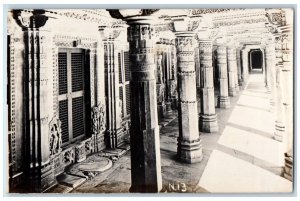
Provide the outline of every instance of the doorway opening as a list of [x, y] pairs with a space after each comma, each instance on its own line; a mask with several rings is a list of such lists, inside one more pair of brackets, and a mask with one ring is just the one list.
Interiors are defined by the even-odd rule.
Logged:
[[253, 74], [253, 72], [257, 72], [262, 73], [263, 71], [263, 54], [261, 50], [259, 49], [253, 49], [251, 50], [250, 51], [249, 56], [250, 66], [249, 64], [250, 69], [249, 69]]

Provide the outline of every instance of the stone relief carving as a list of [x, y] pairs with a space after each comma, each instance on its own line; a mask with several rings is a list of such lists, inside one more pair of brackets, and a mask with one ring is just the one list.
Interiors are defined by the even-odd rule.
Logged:
[[93, 144], [91, 139], [86, 141], [85, 142], [85, 151], [87, 154], [92, 152], [94, 149]]
[[50, 145], [50, 156], [54, 155], [60, 152], [61, 150], [62, 141], [61, 130], [61, 122], [57, 117], [53, 117], [53, 118], [50, 122], [50, 137], [49, 141]]
[[106, 124], [106, 117], [105, 108], [105, 104], [101, 103], [99, 105], [92, 108], [92, 130], [94, 134], [96, 134], [105, 130]]
[[188, 46], [192, 47], [193, 45], [193, 38], [191, 37], [178, 37], [176, 40], [176, 45], [177, 49], [181, 47], [184, 47]]
[[257, 23], [266, 22], [265, 16], [264, 18], [250, 19], [239, 20], [233, 21], [228, 21], [214, 22], [213, 24], [213, 28], [218, 28], [222, 26], [232, 26], [242, 24], [250, 24]]
[[267, 11], [266, 16], [269, 22], [274, 25], [284, 25], [285, 21], [284, 17], [285, 19], [284, 12], [280, 9], [276, 9], [275, 13], [274, 10], [270, 12], [269, 13], [267, 9]]
[[109, 25], [111, 20], [110, 18], [109, 20], [109, 15], [107, 12], [107, 11], [100, 9], [80, 9], [82, 10], [76, 9], [71, 10], [73, 11], [61, 10], [58, 12], [52, 12], [55, 14], [63, 16], [80, 20], [88, 21], [93, 23]]
[[210, 13], [217, 13], [226, 12], [234, 9], [193, 9], [191, 13], [192, 13], [192, 15], [208, 14], [208, 13], [212, 14]]
[[66, 151], [65, 150], [63, 161], [66, 165], [67, 164], [74, 163], [75, 161], [75, 156], [74, 149], [70, 149]]

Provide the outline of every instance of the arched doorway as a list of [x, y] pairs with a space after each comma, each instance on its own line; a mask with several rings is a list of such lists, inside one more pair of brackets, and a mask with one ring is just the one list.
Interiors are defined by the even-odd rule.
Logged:
[[250, 49], [249, 55], [249, 59], [250, 63], [249, 67], [251, 72], [263, 72], [263, 54], [261, 50], [259, 49], [252, 49], [251, 51]]

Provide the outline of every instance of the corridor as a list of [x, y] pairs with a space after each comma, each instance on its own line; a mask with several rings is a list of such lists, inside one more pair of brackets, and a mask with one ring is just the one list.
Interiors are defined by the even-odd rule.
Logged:
[[[199, 163], [187, 164], [176, 160], [178, 129], [178, 118], [171, 119], [168, 124], [161, 128], [160, 133], [161, 155], [163, 186], [162, 192], [183, 192], [190, 193], [194, 192], [203, 193], [232, 193], [255, 192], [259, 193], [278, 192], [290, 192], [292, 189], [292, 182], [280, 176], [282, 173], [284, 164], [283, 143], [277, 141], [273, 139], [274, 125], [273, 112], [270, 107], [269, 96], [263, 82], [263, 73], [251, 73], [244, 88], [239, 95], [231, 98], [232, 107], [227, 109], [220, 109], [216, 108], [220, 127], [220, 131], [216, 133], [199, 133], [202, 139], [204, 159]], [[63, 185], [59, 185], [49, 191], [50, 192], [94, 193], [101, 192], [110, 193], [114, 192], [125, 193], [129, 192], [131, 182], [130, 171], [130, 152], [114, 163], [112, 168], [95, 176], [92, 180], [88, 180], [74, 189], [67, 187]], [[184, 189], [178, 187], [183, 185]]]
[[227, 151], [217, 148], [213, 150], [198, 185], [213, 193], [224, 192], [224, 193], [237, 192], [290, 192], [292, 189], [292, 183], [284, 178], [280, 177], [281, 171], [280, 167], [284, 166], [284, 151], [283, 143], [273, 139], [274, 127], [274, 115], [270, 107], [269, 96], [263, 82], [263, 74], [254, 73], [250, 75], [249, 79], [244, 91], [243, 90], [232, 112], [220, 137], [217, 141], [218, 145], [226, 149]]

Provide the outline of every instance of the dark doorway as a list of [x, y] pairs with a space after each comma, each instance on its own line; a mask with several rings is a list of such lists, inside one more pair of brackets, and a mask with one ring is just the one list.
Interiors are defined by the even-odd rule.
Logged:
[[250, 54], [251, 64], [251, 68], [254, 69], [261, 69], [262, 71], [263, 59], [262, 61], [263, 57], [262, 52], [260, 49], [254, 49], [256, 50], [251, 50]]

